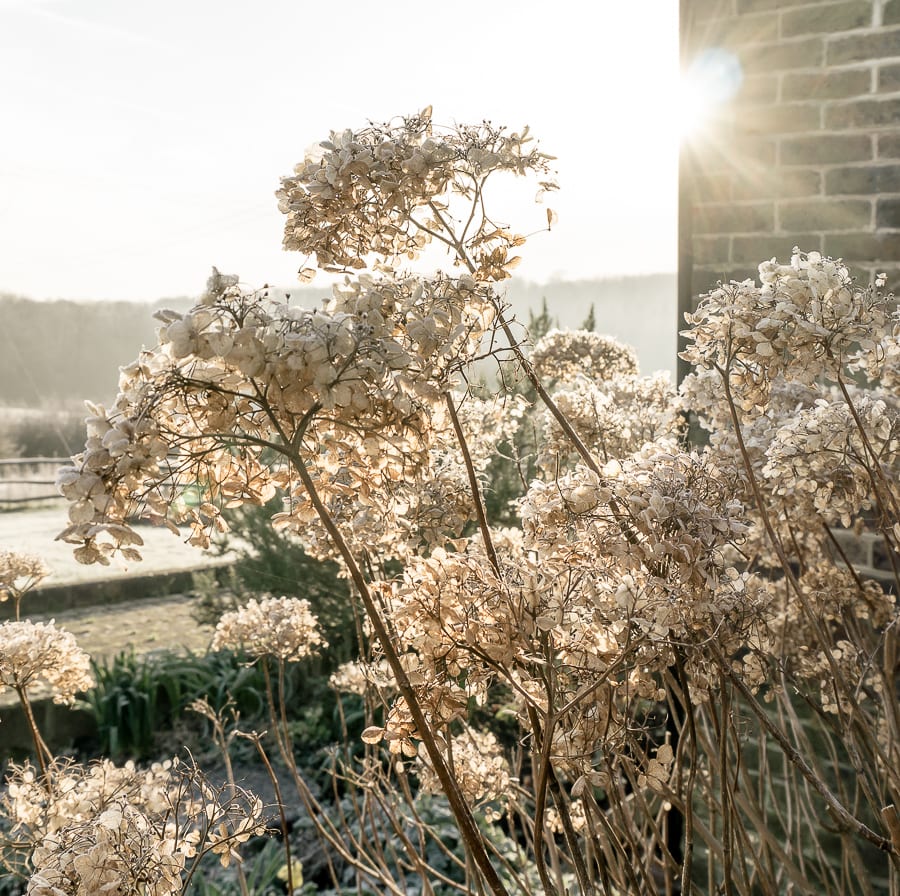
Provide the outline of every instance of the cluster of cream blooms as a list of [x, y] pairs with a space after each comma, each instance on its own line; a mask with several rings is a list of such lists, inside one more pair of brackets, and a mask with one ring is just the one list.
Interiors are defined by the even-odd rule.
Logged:
[[[292, 176], [282, 178], [282, 185], [277, 194], [280, 210], [287, 215], [283, 247], [314, 256], [323, 270], [365, 269], [367, 256], [373, 253], [388, 258], [416, 257], [441, 227], [441, 217], [450, 214], [446, 196], [451, 193], [470, 198], [476, 185], [495, 172], [536, 173], [542, 177], [541, 189], [554, 189], [548, 158], [533, 146], [527, 129], [515, 134], [487, 123], [441, 130], [433, 126], [430, 108], [421, 113], [392, 123], [334, 134], [307, 153]], [[481, 274], [495, 274], [509, 264], [508, 248], [524, 240], [513, 238], [510, 242], [500, 229], [481, 240]]]
[[[785, 583], [773, 581], [773, 534], [782, 550], [822, 549], [830, 524], [855, 524], [866, 509], [898, 507], [897, 335], [878, 289], [858, 289], [841, 263], [812, 253], [760, 265], [760, 282], [721, 284], [689, 316], [687, 360], [696, 367], [678, 397], [663, 376], [640, 377], [632, 350], [594, 334], [552, 332], [532, 352], [532, 367], [554, 387], [556, 412], [545, 415], [514, 400], [488, 405], [465, 399], [463, 373], [498, 330], [508, 331], [494, 281], [503, 279], [520, 237], [483, 220], [473, 238], [452, 244], [468, 273], [413, 278], [386, 269], [345, 280], [322, 310], [301, 309], [267, 290], [249, 293], [216, 273], [201, 304], [187, 314], [163, 313], [158, 345], [124, 370], [113, 409], [93, 408], [85, 451], [60, 473], [59, 486], [71, 503], [66, 538], [84, 562], [106, 562], [115, 551], [134, 557], [141, 538], [130, 523], [138, 511], [173, 528], [189, 522], [194, 544], [206, 545], [224, 507], [283, 495], [285, 508], [274, 519], [320, 556], [335, 552], [328, 521], [367, 571], [386, 558], [401, 558], [403, 573], [369, 582], [426, 719], [438, 732], [459, 721], [499, 683], [509, 689], [525, 730], [545, 719], [554, 766], [577, 781], [608, 781], [618, 765], [649, 789], [664, 793], [671, 762], [665, 742], [647, 747], [646, 706], [664, 697], [664, 676], [678, 662], [694, 677], [693, 699], [704, 700], [717, 686], [716, 655], [735, 656], [755, 688], [773, 666], [806, 679], [823, 674], [785, 608]], [[549, 158], [527, 147], [527, 137], [485, 126], [438, 133], [425, 112], [400, 123], [333, 135], [281, 182], [286, 247], [314, 255], [325, 269], [362, 269], [368, 257], [413, 256], [454, 217], [445, 195], [479, 200], [485, 177], [493, 171], [546, 174]], [[472, 532], [476, 513], [468, 476], [484, 477], [493, 450], [527, 424], [541, 429], [541, 451], [519, 506], [520, 528]], [[254, 643], [254, 649], [292, 660], [319, 642], [307, 610], [263, 601], [222, 622], [219, 644]], [[412, 708], [398, 695], [380, 725], [368, 728], [364, 738], [410, 760], [419, 753]], [[692, 411], [713, 433], [708, 447], [686, 449], [682, 417]], [[348, 666], [335, 682], [360, 689], [376, 675]], [[463, 465], [453, 419], [457, 412], [472, 455]], [[895, 619], [894, 601], [885, 597], [871, 619]], [[849, 675], [865, 675], [848, 650], [840, 659]], [[810, 599], [820, 592], [806, 578], [796, 588]], [[188, 487], [202, 492], [197, 507], [182, 500]], [[882, 534], [895, 550], [900, 530], [887, 527]], [[582, 442], [573, 445], [559, 411]]]
[[[887, 558], [900, 552], [900, 397], [896, 379], [898, 314], [879, 290], [883, 277], [867, 288], [856, 285], [841, 262], [796, 249], [789, 264], [765, 263], [760, 266], [760, 281], [725, 284], [701, 299], [687, 334], [693, 342], [683, 356], [697, 366], [682, 386], [682, 399], [711, 433], [709, 452], [721, 458], [745, 456], [747, 464], [735, 484], [735, 494], [753, 511], [738, 559], [762, 570], [777, 568], [780, 562], [752, 492], [754, 482], [766, 503], [767, 518], [782, 553], [802, 571], [793, 589], [780, 575], [760, 577], [761, 612], [741, 662], [747, 682], [765, 688], [768, 698], [779, 686], [775, 668], [821, 688], [821, 708], [832, 713], [848, 712], [846, 693], [872, 697], [886, 687], [871, 662], [878, 634], [897, 624], [896, 599], [878, 586], [833, 563], [832, 528], [865, 529], [882, 538]], [[845, 627], [850, 616], [859, 621], [855, 639], [848, 639]], [[876, 702], [870, 709], [885, 730], [883, 711]], [[840, 697], [834, 682], [841, 680], [851, 684]], [[898, 749], [896, 734], [888, 740], [888, 754]], [[724, 398], [734, 397], [733, 412]]]
[[321, 635], [316, 617], [311, 613], [309, 601], [302, 599], [266, 596], [258, 600], [254, 598], [235, 611], [225, 613], [218, 622], [212, 642], [212, 650], [230, 649], [238, 653], [242, 651], [252, 658], [271, 656], [286, 662], [297, 662], [311, 655], [327, 644]]
[[[512, 781], [509, 764], [496, 737], [490, 731], [480, 731], [466, 726], [462, 732], [453, 736], [450, 742], [448, 752], [452, 760], [455, 773], [465, 797], [473, 806], [484, 807], [487, 820], [492, 820], [501, 816], [497, 806], [510, 800]], [[421, 790], [425, 793], [440, 793], [440, 785], [426, 753], [420, 749], [417, 759], [416, 768]]]
[[0, 554], [0, 603], [12, 598], [16, 619], [0, 623], [0, 692], [10, 687], [27, 699], [37, 689], [49, 690], [54, 702], [69, 705], [73, 704], [77, 695], [89, 689], [94, 684], [89, 657], [78, 645], [72, 634], [58, 628], [54, 621], [36, 623], [19, 617], [22, 598], [48, 575], [48, 569], [39, 558], [16, 552], [2, 550]]
[[638, 358], [634, 349], [619, 342], [611, 337], [588, 331], [551, 329], [535, 343], [529, 358], [536, 372], [542, 379], [553, 382], [573, 382], [583, 376], [587, 381], [612, 383], [621, 378], [637, 377], [639, 370]]
[[[442, 407], [452, 371], [477, 348], [494, 314], [490, 290], [467, 275], [452, 279], [439, 274], [430, 280], [364, 278], [335, 288], [335, 296], [324, 310], [305, 310], [267, 292], [250, 294], [214, 275], [204, 302], [188, 314], [163, 313], [158, 345], [121, 372], [119, 396], [111, 410], [92, 405], [85, 450], [58, 477], [59, 490], [70, 500], [69, 525], [60, 537], [79, 545], [75, 555], [81, 562], [107, 562], [116, 551], [137, 560], [141, 538], [130, 521], [140, 505], [152, 522], [192, 526], [192, 542], [206, 548], [211, 533], [222, 527], [220, 508], [245, 502], [264, 503], [279, 490], [290, 496], [278, 524], [303, 530], [316, 514], [289, 460], [270, 464], [264, 450], [275, 444], [306, 462], [323, 499], [340, 519], [369, 517], [375, 530], [407, 510], [419, 471], [428, 465], [437, 432], [446, 431]], [[180, 499], [185, 490], [200, 486], [204, 500], [194, 507]]]
[[6, 550], [0, 550], [0, 603], [10, 599], [17, 605], [25, 593], [35, 587], [48, 575], [49, 571], [43, 561], [39, 558], [17, 552]]
[[4, 860], [16, 868], [25, 853], [30, 871], [27, 896], [88, 896], [108, 892], [171, 896], [182, 892], [186, 862], [201, 853], [214, 853], [226, 867], [236, 856], [236, 846], [265, 831], [262, 800], [239, 789], [218, 789], [210, 785], [197, 769], [172, 760], [139, 770], [132, 762], [120, 767], [105, 759], [85, 766], [68, 759], [57, 759], [42, 776], [30, 764], [10, 767], [6, 790], [0, 802], [0, 814], [9, 822], [13, 850], [4, 850]]
[[686, 315], [692, 343], [682, 356], [700, 370], [728, 371], [727, 385], [745, 415], [765, 413], [773, 382], [784, 379], [811, 386], [822, 378], [833, 381], [846, 375], [846, 369], [865, 365], [872, 375], [878, 375], [886, 353], [881, 342], [891, 320], [884, 300], [875, 289], [858, 289], [845, 266], [816, 252], [805, 254], [796, 249], [789, 264], [779, 264], [774, 260], [760, 264], [760, 286], [751, 280], [723, 284], [702, 299], [695, 313]]
[[94, 684], [89, 655], [79, 647], [74, 635], [56, 627], [53, 621], [36, 623], [29, 620], [0, 623], [0, 690], [11, 687], [21, 694], [42, 683], [50, 687], [53, 702], [72, 705], [75, 701], [76, 695], [90, 689]]
[[[240, 788], [214, 788], [197, 767], [170, 760], [141, 770], [130, 762], [121, 767], [105, 759], [84, 765], [66, 757], [49, 759], [38, 731], [33, 729], [40, 766], [9, 764], [0, 798], [0, 865], [28, 877], [27, 896], [88, 896], [109, 892], [173, 896], [183, 891], [188, 860], [213, 852], [224, 866], [238, 859], [237, 846], [265, 831], [262, 801]], [[94, 686], [90, 657], [79, 647], [73, 635], [57, 628], [54, 623], [17, 619], [0, 624], [0, 689], [13, 688], [27, 708], [40, 687], [57, 703], [74, 704], [77, 695]], [[0, 592], [15, 599], [17, 617], [23, 595], [48, 573], [42, 562], [31, 556], [0, 552]], [[306, 632], [305, 643], [315, 639], [315, 633]]]

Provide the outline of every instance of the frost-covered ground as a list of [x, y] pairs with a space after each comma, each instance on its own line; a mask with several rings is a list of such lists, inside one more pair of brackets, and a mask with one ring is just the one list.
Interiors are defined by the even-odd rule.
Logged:
[[42, 584], [54, 585], [101, 580], [205, 566], [218, 558], [216, 554], [202, 551], [181, 541], [166, 529], [141, 524], [138, 529], [145, 543], [141, 550], [144, 558], [142, 562], [128, 562], [115, 559], [109, 567], [96, 565], [86, 566], [77, 563], [72, 556], [73, 546], [53, 539], [67, 524], [67, 508], [61, 501], [59, 505], [36, 510], [0, 513], [0, 548], [39, 556], [52, 571]]

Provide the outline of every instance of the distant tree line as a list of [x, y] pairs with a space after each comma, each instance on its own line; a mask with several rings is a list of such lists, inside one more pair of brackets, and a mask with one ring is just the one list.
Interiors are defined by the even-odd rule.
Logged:
[[[0, 405], [31, 407], [80, 407], [85, 398], [106, 403], [114, 398], [117, 382], [113, 370], [134, 360], [143, 345], [155, 344], [157, 323], [152, 312], [163, 306], [185, 311], [193, 304], [194, 298], [167, 299], [149, 303], [54, 300], [41, 301], [0, 293]], [[644, 369], [649, 371], [667, 366], [674, 350], [674, 274], [653, 274], [616, 279], [551, 282], [547, 284], [515, 283], [508, 294], [514, 313], [524, 322], [549, 299], [553, 327], [585, 327], [614, 336], [636, 347]], [[291, 291], [291, 298], [304, 308], [321, 303], [328, 286], [298, 287]]]
[[[110, 402], [116, 391], [115, 369], [134, 359], [144, 344], [154, 344], [157, 323], [152, 316], [153, 306], [141, 303], [111, 302], [37, 301], [10, 295], [0, 295], [0, 404], [39, 408], [78, 405], [85, 399]], [[191, 300], [185, 299], [168, 303], [188, 307]]]

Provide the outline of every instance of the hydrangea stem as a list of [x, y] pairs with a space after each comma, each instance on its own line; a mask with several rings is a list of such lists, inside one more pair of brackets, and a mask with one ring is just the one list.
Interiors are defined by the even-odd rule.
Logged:
[[453, 425], [465, 464], [477, 520], [487, 554], [496, 575], [498, 579], [502, 578], [500, 564], [494, 547], [477, 476], [453, 400], [452, 396], [447, 392], [446, 401], [449, 415]]
[[721, 669], [740, 693], [767, 732], [776, 740], [784, 754], [823, 799], [843, 826], [857, 834], [887, 853], [895, 860], [900, 855], [890, 839], [884, 837], [874, 831], [850, 813], [827, 786], [813, 771], [803, 757], [790, 742], [778, 726], [773, 723], [740, 676], [733, 669], [730, 662], [721, 652], [716, 644], [712, 641], [711, 648]]
[[466, 845], [494, 896], [509, 896], [488, 856], [475, 820], [437, 744], [414, 689], [404, 669], [363, 575], [347, 543], [321, 499], [302, 457], [296, 452], [290, 452], [289, 459], [304, 486], [321, 522], [338, 550], [359, 593], [376, 635], [395, 678], [400, 694], [405, 700], [455, 818], [461, 834]]
[[53, 755], [42, 736], [36, 722], [31, 704], [28, 698], [25, 687], [16, 685], [15, 689], [23, 709], [35, 748], [36, 758], [43, 778], [45, 779], [48, 771], [47, 760], [53, 760]]

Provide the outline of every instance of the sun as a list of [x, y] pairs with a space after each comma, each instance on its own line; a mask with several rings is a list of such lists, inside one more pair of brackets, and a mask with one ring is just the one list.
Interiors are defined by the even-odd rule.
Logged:
[[697, 55], [682, 73], [678, 89], [678, 128], [681, 142], [699, 137], [723, 108], [737, 93], [743, 81], [743, 69], [739, 60], [734, 54], [720, 48], [710, 48]]

